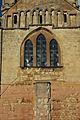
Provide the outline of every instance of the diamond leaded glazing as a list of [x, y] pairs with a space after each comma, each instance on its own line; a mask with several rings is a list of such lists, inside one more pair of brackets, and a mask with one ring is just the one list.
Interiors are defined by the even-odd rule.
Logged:
[[28, 39], [25, 43], [24, 50], [24, 66], [26, 67], [33, 66], [33, 45], [31, 41], [29, 40]]
[[50, 66], [54, 66], [55, 67], [59, 66], [58, 59], [58, 45], [56, 40], [54, 38], [52, 41], [51, 39], [50, 46]]
[[36, 50], [37, 56], [36, 61], [37, 59], [37, 66], [41, 66], [42, 67], [46, 66], [46, 37], [45, 39], [44, 35], [40, 34], [37, 39], [37, 45], [35, 46], [37, 46]]

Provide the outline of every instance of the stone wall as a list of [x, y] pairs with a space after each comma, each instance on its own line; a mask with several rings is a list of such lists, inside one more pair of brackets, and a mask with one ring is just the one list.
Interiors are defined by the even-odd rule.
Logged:
[[[0, 110], [0, 120], [35, 120], [38, 114], [38, 112], [35, 105], [38, 105], [41, 114], [38, 117], [38, 119], [43, 116], [43, 120], [47, 119], [47, 116], [44, 118], [43, 114], [45, 114], [46, 108], [47, 108], [51, 109], [46, 111], [49, 112], [48, 116], [49, 118], [49, 115], [52, 120], [79, 120], [80, 118], [80, 113], [79, 115], [80, 107], [80, 71], [80, 43], [80, 30], [79, 28], [73, 29], [53, 29], [52, 27], [48, 26], [42, 29], [36, 29], [39, 27], [31, 27], [28, 29], [21, 29], [23, 30], [17, 29], [7, 30], [3, 30], [3, 36], [2, 57], [2, 72], [1, 77], [2, 75], [1, 84], [1, 89]], [[52, 34], [53, 36], [57, 41], [59, 45], [60, 51], [61, 66], [63, 67], [59, 68], [36, 68], [38, 67], [30, 68], [21, 68], [21, 47], [23, 43], [28, 37], [30, 35], [37, 35], [38, 32], [42, 33], [40, 32], [47, 33], [43, 31], [46, 31]], [[40, 82], [41, 84], [46, 83], [50, 83], [50, 90], [45, 94], [46, 85], [42, 90], [41, 86], [38, 92], [44, 93], [45, 95], [49, 92], [50, 92], [50, 96], [44, 96], [45, 98], [43, 100], [43, 95], [39, 96], [37, 95], [35, 89], [36, 91], [35, 85]], [[48, 100], [48, 104], [46, 103], [47, 98]], [[41, 105], [37, 102], [41, 102], [42, 107]], [[37, 97], [38, 101], [35, 101]], [[47, 36], [46, 34], [43, 35]], [[41, 91], [43, 90], [44, 92]]]
[[[53, 37], [57, 40], [58, 44], [59, 44], [60, 50], [61, 55], [59, 56], [61, 60], [61, 61], [60, 65], [64, 67], [57, 73], [62, 75], [57, 79], [64, 81], [80, 81], [80, 72], [79, 74], [80, 66], [80, 43], [80, 30], [78, 29], [52, 29], [52, 27], [46, 27], [46, 29], [48, 29], [53, 33]], [[36, 34], [36, 27], [32, 27], [28, 30], [4, 30], [3, 33], [3, 46], [2, 51], [3, 49], [2, 56], [2, 84], [7, 84], [17, 79], [17, 75], [20, 68], [21, 54], [21, 47], [22, 43], [26, 37], [27, 40], [27, 38], [26, 36], [31, 32], [32, 34]], [[52, 76], [54, 77], [52, 71]], [[56, 71], [55, 72], [57, 75]], [[43, 31], [45, 31], [44, 29]]]
[[[31, 1], [25, 0], [21, 0], [23, 1], [18, 1], [18, 3], [12, 7], [7, 11], [5, 13], [7, 14], [4, 14], [4, 10], [2, 14], [3, 14], [2, 21], [3, 19], [2, 26], [5, 28], [23, 28], [27, 27], [26, 28], [30, 25], [30, 26], [43, 25], [50, 25], [56, 27], [79, 27], [80, 25], [80, 20], [79, 22], [80, 16], [80, 10], [79, 12], [78, 8], [73, 7], [72, 3], [74, 2], [72, 1], [71, 5], [66, 1], [68, 0], [62, 0], [64, 1], [57, 0], [57, 4], [56, 6], [56, 1], [51, 0], [49, 1], [45, 1], [45, 0], [41, 2], [39, 1], [41, 0], [39, 0], [32, 2], [32, 0]], [[5, 2], [9, 3], [15, 1], [6, 0]], [[14, 22], [15, 20], [15, 14], [16, 16], [16, 23]], [[5, 6], [8, 7], [8, 5]], [[47, 5], [48, 2], [48, 7]], [[35, 5], [35, 9], [34, 7]], [[25, 3], [26, 2], [28, 3]]]
[[[60, 0], [57, 0], [57, 6], [56, 4], [56, 0], [53, 1], [53, 4], [49, 2], [53, 0], [48, 1], [44, 0], [42, 6], [40, 0], [35, 2], [28, 0], [24, 0], [19, 2], [8, 10], [3, 16], [3, 28], [0, 32], [0, 69], [1, 79], [0, 90], [1, 88], [0, 95], [0, 120], [80, 120], [80, 11], [71, 5], [64, 1], [60, 4]], [[43, 68], [36, 67], [36, 38], [40, 33], [44, 35], [46, 39], [47, 58], [47, 62], [48, 66]], [[29, 67], [25, 68], [24, 65], [24, 45], [26, 40], [30, 39], [33, 44], [33, 67]], [[50, 66], [50, 48], [49, 44], [52, 39], [54, 39], [57, 41], [59, 50], [58, 49], [59, 55], [59, 66], [56, 68]], [[14, 0], [3, 0], [2, 2], [3, 6], [3, 10], [5, 2], [11, 4], [8, 6], [6, 3], [6, 7], [11, 6]], [[70, 2], [74, 2], [74, 0], [69, 0]], [[1, 58], [2, 60], [2, 67], [1, 64]], [[24, 5], [24, 2], [28, 3]], [[2, 41], [2, 47], [1, 44], [1, 39]], [[2, 50], [2, 56], [1, 53], [1, 48]]]
[[[21, 12], [23, 11], [14, 12], [10, 14], [9, 12], [6, 16], [4, 14], [3, 19], [3, 27], [8, 28], [23, 28], [27, 27], [26, 28], [30, 25], [31, 26], [41, 25], [43, 24], [44, 26], [49, 25], [56, 27], [63, 27], [61, 28], [65, 27], [63, 28], [68, 27], [79, 27], [80, 25], [80, 20], [79, 22], [80, 17], [80, 13], [79, 11], [75, 11], [73, 14], [73, 11], [69, 11], [69, 10], [65, 12], [66, 11], [59, 10], [61, 11], [57, 10], [48, 10], [50, 9], [49, 7], [47, 11], [45, 7], [43, 10], [44, 11], [39, 10], [35, 10], [34, 12], [34, 9], [30, 11], [27, 10], [27, 12], [25, 11]], [[15, 14], [16, 16], [16, 23], [14, 23], [15, 19]], [[41, 21], [40, 19], [42, 19], [42, 23]]]
[[0, 31], [0, 74], [1, 72], [1, 29]]
[[[27, 82], [18, 83], [18, 82], [11, 85], [8, 85], [8, 87], [2, 95], [2, 98], [0, 100], [0, 120], [35, 120], [35, 114], [39, 111], [35, 111], [38, 109], [35, 109], [36, 100], [35, 85], [32, 81], [25, 81]], [[50, 102], [51, 106], [50, 113], [51, 114], [50, 117], [52, 120], [79, 120], [80, 118], [80, 86], [80, 82], [77, 83], [73, 82], [62, 82], [52, 81], [51, 84], [51, 98]], [[42, 106], [43, 115], [45, 113], [44, 108], [44, 106]], [[45, 117], [45, 118], [40, 120], [45, 120], [46, 116]], [[40, 105], [42, 105], [42, 100]], [[5, 87], [5, 85], [2, 86]], [[47, 106], [47, 104], [44, 105]], [[45, 102], [46, 104], [46, 99]]]
[[80, 101], [79, 103], [80, 96], [79, 91], [80, 93], [80, 85], [79, 83], [71, 82], [73, 83], [69, 82], [60, 82], [62, 83], [58, 82], [53, 82], [52, 87], [52, 100], [51, 98], [52, 104], [51, 102], [52, 106], [51, 110], [52, 120], [79, 120], [80, 118], [80, 112], [79, 114], [80, 108]]
[[32, 84], [30, 81], [25, 84], [24, 83], [22, 84], [18, 84], [8, 85], [7, 89], [6, 90], [6, 85], [3, 85], [1, 86], [5, 88], [5, 92], [3, 93], [2, 94], [0, 101], [0, 109], [1, 107], [0, 112], [0, 120], [32, 120], [33, 118], [33, 95]]

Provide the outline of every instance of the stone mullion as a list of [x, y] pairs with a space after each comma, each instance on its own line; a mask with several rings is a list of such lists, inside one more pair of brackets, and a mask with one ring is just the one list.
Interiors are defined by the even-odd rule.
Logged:
[[20, 28], [20, 16], [21, 12], [19, 10], [18, 15], [19, 18], [17, 19], [19, 19], [18, 24], [18, 28]]
[[26, 10], [24, 13], [25, 17], [25, 28], [27, 26], [26, 23], [27, 18], [26, 14]]
[[[36, 42], [33, 42], [33, 66], [36, 66]], [[35, 38], [34, 39], [35, 41]]]
[[7, 14], [5, 18], [7, 19], [5, 20], [6, 22], [5, 25], [6, 23], [6, 28], [8, 28], [8, 17]]
[[68, 12], [67, 17], [67, 25], [69, 28], [70, 24], [70, 16]]
[[57, 27], [58, 27], [58, 12], [56, 11], [54, 11], [54, 26]]
[[24, 11], [24, 16], [25, 18], [24, 23], [24, 27], [26, 27], [26, 11]]
[[58, 14], [58, 27], [61, 27], [62, 20], [61, 19], [61, 11], [59, 11]]
[[80, 12], [77, 12], [76, 20], [77, 26], [77, 27], [80, 26]]
[[36, 24], [39, 24], [39, 12], [40, 11], [36, 10], [36, 20], [37, 18]]
[[13, 19], [12, 16], [14, 14], [11, 14], [11, 27], [14, 27], [12, 26], [13, 22], [12, 24]]
[[12, 14], [12, 29], [14, 27], [13, 22], [14, 24], [14, 14]]
[[30, 12], [30, 19], [28, 20], [30, 20], [29, 24], [32, 24], [32, 12]]
[[47, 11], [46, 18], [46, 24], [50, 24], [50, 13], [51, 12]]
[[63, 11], [61, 11], [61, 26], [62, 28], [64, 24], [64, 20]]
[[58, 13], [58, 27], [62, 27], [63, 25], [63, 12], [61, 11], [59, 12]]
[[49, 12], [50, 20], [50, 24], [52, 24], [52, 12]]
[[48, 14], [49, 22], [48, 22], [50, 25], [51, 21], [51, 13], [52, 12], [48, 11]]
[[28, 20], [27, 11], [26, 14], [26, 20], [25, 18], [26, 22], [26, 24], [25, 22], [27, 28], [28, 26]]
[[48, 38], [46, 40], [46, 51], [47, 61], [47, 65], [50, 66], [50, 50], [49, 41], [47, 40]]
[[45, 11], [42, 11], [42, 24], [45, 24]]
[[58, 27], [60, 27], [60, 16], [61, 18], [60, 14], [61, 15], [59, 11], [58, 13]]
[[27, 12], [27, 28], [31, 23], [31, 13], [29, 12]]
[[48, 19], [49, 21], [48, 15], [48, 11], [45, 12], [46, 18], [46, 24], [48, 24]]
[[37, 24], [37, 19], [38, 15], [37, 17], [37, 12], [36, 10], [35, 17], [35, 24]]
[[54, 25], [55, 23], [54, 15], [55, 13], [53, 10], [51, 13], [52, 24]]
[[32, 13], [34, 14], [32, 15], [33, 17], [33, 22], [31, 23], [36, 24], [37, 24], [37, 12], [36, 11]]

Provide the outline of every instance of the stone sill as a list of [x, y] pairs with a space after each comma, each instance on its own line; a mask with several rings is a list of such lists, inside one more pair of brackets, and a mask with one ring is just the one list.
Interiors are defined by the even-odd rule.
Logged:
[[46, 67], [40, 66], [41, 67], [37, 66], [33, 66], [29, 67], [28, 66], [26, 67], [20, 67], [23, 69], [32, 68], [39, 69], [37, 68], [46, 69], [54, 69], [63, 68], [63, 66], [44, 66]]
[[27, 30], [31, 28], [29, 27], [37, 26], [38, 27], [51, 26], [52, 26], [52, 29], [76, 29], [80, 28], [80, 26], [72, 27], [55, 27], [51, 25], [29, 25], [28, 27], [20, 28], [21, 27], [13, 28], [15, 27], [10, 28], [6, 28], [0, 27], [0, 29], [5, 30], [16, 30], [14, 29], [23, 30]]

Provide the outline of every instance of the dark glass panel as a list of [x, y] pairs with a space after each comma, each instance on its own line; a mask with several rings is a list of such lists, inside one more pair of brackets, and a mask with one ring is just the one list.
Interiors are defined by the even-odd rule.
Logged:
[[14, 15], [14, 24], [17, 24], [17, 15]]
[[33, 66], [33, 45], [31, 41], [29, 40], [28, 39], [25, 43], [24, 50], [24, 66], [26, 67]]
[[51, 39], [50, 46], [50, 64], [51, 66], [55, 66], [55, 67], [59, 65], [58, 60], [58, 46], [57, 41], [53, 39], [52, 41]]
[[40, 34], [37, 39], [37, 49], [36, 47], [37, 54], [37, 59], [36, 57], [37, 61], [37, 66], [41, 66], [39, 67], [43, 66], [42, 67], [46, 66], [46, 40], [44, 36], [45, 35]]

